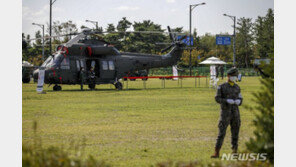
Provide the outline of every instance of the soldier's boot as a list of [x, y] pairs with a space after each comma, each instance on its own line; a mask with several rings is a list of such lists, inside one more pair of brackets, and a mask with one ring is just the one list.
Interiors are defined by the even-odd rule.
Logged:
[[219, 148], [215, 148], [215, 152], [214, 153], [211, 157], [212, 158], [219, 158], [219, 154], [220, 150]]

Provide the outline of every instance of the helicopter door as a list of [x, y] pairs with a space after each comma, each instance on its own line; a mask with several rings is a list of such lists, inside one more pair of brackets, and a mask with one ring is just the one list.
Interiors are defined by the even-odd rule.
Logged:
[[101, 63], [101, 78], [104, 80], [111, 80], [115, 78], [115, 68], [114, 61], [112, 60], [102, 60]]
[[98, 62], [96, 59], [88, 59], [90, 60], [86, 60], [87, 71], [88, 70], [89, 72], [92, 68], [93, 70], [94, 68], [95, 74], [97, 77], [98, 78], [100, 78], [100, 70]]
[[97, 60], [92, 60], [91, 63], [91, 68], [93, 68], [95, 72], [95, 74], [99, 79], [100, 77], [100, 71], [99, 64], [97, 64]]
[[95, 60], [92, 60], [91, 63], [91, 68], [95, 68], [96, 63]]
[[70, 66], [70, 62], [71, 64], [69, 57], [67, 56], [68, 57], [64, 57], [60, 65], [61, 76], [60, 76], [62, 80], [62, 83], [64, 83], [68, 84], [75, 81], [72, 80], [72, 74], [71, 76], [72, 72]]

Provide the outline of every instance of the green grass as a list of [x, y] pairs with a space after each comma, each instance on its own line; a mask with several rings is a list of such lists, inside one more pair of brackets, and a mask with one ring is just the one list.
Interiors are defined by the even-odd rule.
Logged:
[[[62, 85], [63, 91], [53, 92], [51, 87], [45, 86], [46, 94], [36, 94], [36, 84], [23, 84], [22, 96], [23, 102], [22, 106], [23, 144], [32, 143], [34, 138], [33, 122], [38, 121], [38, 134], [42, 140], [42, 145], [46, 147], [53, 146], [69, 146], [72, 141], [80, 141], [85, 138], [86, 140], [84, 148], [85, 154], [90, 154], [99, 160], [103, 160], [114, 166], [147, 166], [154, 165], [159, 162], [170, 161], [192, 161], [196, 160], [207, 163], [218, 161], [209, 158], [213, 151], [218, 131], [217, 127], [219, 116], [220, 106], [214, 101], [215, 90], [207, 87], [205, 79], [197, 80], [197, 89], [194, 79], [184, 79], [178, 86], [178, 81], [165, 80], [165, 89], [161, 88], [161, 79], [149, 79], [146, 84], [147, 89], [143, 89], [143, 81], [128, 82], [129, 91], [125, 89], [128, 83], [124, 82], [124, 90], [120, 91], [114, 90], [114, 86], [106, 85], [99, 85], [95, 91], [79, 91], [80, 85]], [[245, 105], [255, 105], [252, 101], [252, 93], [260, 89], [259, 78], [250, 76], [239, 83], [245, 103], [240, 108], [242, 122], [239, 143], [239, 150], [247, 149], [244, 143], [253, 135], [252, 121], [254, 117], [253, 113], [244, 108]], [[222, 151], [226, 153], [231, 152], [230, 137], [230, 129], [228, 128]]]

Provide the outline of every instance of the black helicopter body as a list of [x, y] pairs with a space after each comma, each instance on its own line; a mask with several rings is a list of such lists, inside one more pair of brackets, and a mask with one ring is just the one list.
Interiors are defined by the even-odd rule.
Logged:
[[[88, 34], [84, 32], [71, 40], [63, 46], [59, 46], [56, 53], [52, 56], [48, 57], [41, 67], [45, 70], [44, 83], [49, 84], [54, 84], [54, 90], [61, 90], [60, 84], [82, 84], [79, 76], [81, 68], [85, 70], [86, 74], [88, 74], [91, 68], [95, 75], [95, 79], [91, 81], [88, 77], [84, 80], [84, 84], [88, 84], [90, 88], [94, 88], [96, 84], [114, 84], [117, 89], [122, 89], [122, 85], [118, 80], [126, 76], [131, 72], [141, 70], [148, 70], [152, 68], [166, 67], [174, 65], [180, 60], [183, 52], [182, 48], [185, 44], [180, 41], [173, 41], [172, 45], [165, 50], [172, 48], [169, 53], [163, 55], [159, 55], [136, 53], [120, 52], [113, 46], [103, 40], [87, 39]], [[34, 79], [38, 78], [39, 69], [34, 72]], [[170, 33], [171, 39], [173, 39], [172, 35]]]

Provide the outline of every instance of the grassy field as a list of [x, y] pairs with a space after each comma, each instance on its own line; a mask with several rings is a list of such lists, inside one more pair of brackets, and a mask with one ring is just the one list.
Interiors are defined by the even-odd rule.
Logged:
[[[53, 92], [51, 87], [45, 86], [46, 94], [36, 94], [36, 84], [23, 84], [22, 96], [23, 102], [22, 106], [23, 144], [32, 143], [34, 136], [32, 125], [35, 120], [38, 124], [38, 134], [41, 138], [43, 146], [69, 146], [72, 141], [80, 141], [85, 139], [84, 150], [85, 154], [91, 154], [98, 159], [115, 166], [147, 166], [154, 165], [159, 162], [170, 161], [194, 161], [209, 162], [220, 161], [210, 159], [218, 132], [217, 127], [220, 109], [218, 104], [214, 101], [215, 90], [206, 86], [206, 79], [196, 80], [197, 89], [195, 87], [195, 79], [185, 79], [181, 82], [165, 80], [165, 89], [162, 88], [162, 81], [158, 79], [151, 79], [146, 82], [147, 89], [143, 89], [143, 81], [124, 82], [124, 90], [120, 91], [115, 90], [113, 86], [107, 85], [99, 85], [95, 91], [79, 91], [80, 85], [62, 85], [63, 91]], [[243, 107], [247, 105], [253, 105], [252, 98], [252, 93], [260, 89], [259, 78], [250, 76], [239, 83], [245, 103], [240, 107], [242, 124], [240, 133], [239, 148], [242, 152], [246, 147], [244, 143], [253, 135], [252, 121], [254, 114]], [[230, 136], [230, 128], [227, 133], [221, 152], [231, 153]]]

